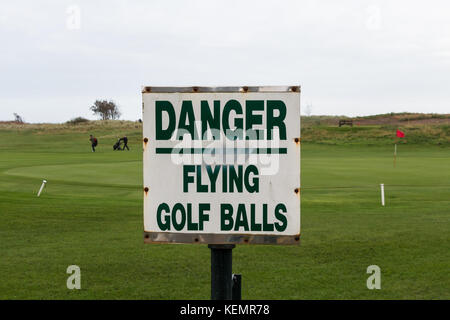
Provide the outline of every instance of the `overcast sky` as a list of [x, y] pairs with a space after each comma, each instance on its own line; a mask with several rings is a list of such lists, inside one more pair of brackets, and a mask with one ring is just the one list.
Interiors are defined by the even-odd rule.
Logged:
[[157, 86], [302, 85], [302, 114], [310, 104], [310, 114], [362, 115], [393, 112], [425, 112], [450, 113], [450, 2], [445, 0], [415, 1], [314, 0], [308, 1], [216, 1], [212, 0], [196, 1], [27, 1], [16, 0], [0, 2], [0, 120], [12, 120], [14, 111], [30, 122], [63, 122], [78, 116], [96, 119], [88, 109], [96, 99], [111, 99], [119, 105], [124, 119], [136, 120], [141, 117], [141, 85]]

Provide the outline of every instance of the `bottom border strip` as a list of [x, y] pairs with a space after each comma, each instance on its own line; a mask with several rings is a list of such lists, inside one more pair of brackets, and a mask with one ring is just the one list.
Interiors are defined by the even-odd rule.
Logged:
[[144, 243], [179, 243], [202, 244], [255, 244], [278, 245], [294, 245], [300, 243], [300, 234], [296, 235], [286, 235], [282, 236], [274, 235], [264, 235], [242, 234], [211, 234], [207, 233], [203, 234], [193, 233], [182, 233], [160, 232], [148, 232], [144, 231]]

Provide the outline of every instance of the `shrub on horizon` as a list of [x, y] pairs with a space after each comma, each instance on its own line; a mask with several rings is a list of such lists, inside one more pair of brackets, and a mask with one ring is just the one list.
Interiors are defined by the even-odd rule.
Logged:
[[87, 119], [82, 117], [78, 117], [74, 118], [66, 122], [68, 124], [76, 125], [77, 124], [89, 122], [90, 120]]

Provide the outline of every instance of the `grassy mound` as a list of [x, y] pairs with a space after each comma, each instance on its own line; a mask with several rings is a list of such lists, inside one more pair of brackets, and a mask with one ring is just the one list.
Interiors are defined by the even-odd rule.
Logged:
[[[351, 144], [364, 145], [390, 145], [394, 143], [403, 144], [420, 144], [444, 146], [450, 146], [450, 124], [443, 122], [426, 122], [409, 123], [402, 120], [403, 118], [396, 114], [392, 116], [382, 115], [354, 119], [353, 127], [347, 126], [337, 127], [340, 117], [330, 116], [322, 116], [302, 117], [302, 125], [301, 134], [303, 143], [313, 143], [329, 145], [347, 145]], [[109, 121], [82, 121], [75, 124], [69, 122], [62, 124], [20, 124], [11, 122], [5, 123], [0, 123], [0, 131], [15, 133], [19, 131], [29, 134], [46, 136], [50, 134], [61, 135], [86, 135], [93, 134], [104, 142], [105, 138], [110, 143], [119, 137], [125, 135], [132, 139], [142, 139], [142, 123], [129, 121], [111, 120]], [[420, 115], [425, 119], [442, 119], [446, 121], [450, 121], [447, 115], [434, 116], [430, 115]], [[396, 138], [396, 129], [404, 131], [407, 137], [400, 139]], [[374, 119], [379, 119], [373, 124], [363, 124], [365, 120], [372, 123]], [[414, 115], [417, 120], [418, 115]]]

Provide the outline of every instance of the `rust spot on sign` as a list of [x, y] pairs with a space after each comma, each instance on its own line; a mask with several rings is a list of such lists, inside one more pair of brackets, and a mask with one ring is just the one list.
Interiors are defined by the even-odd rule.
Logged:
[[145, 138], [143, 139], [145, 146], [148, 142], [148, 138]]
[[300, 92], [300, 87], [298, 86], [292, 86], [291, 88], [290, 86], [290, 91], [295, 92]]
[[192, 88], [193, 92], [198, 92], [199, 88], [195, 86]]
[[297, 194], [299, 194], [300, 190], [300, 188], [295, 188], [294, 192]]
[[147, 187], [144, 188], [145, 195], [147, 195], [149, 190], [149, 188]]
[[243, 88], [242, 86], [242, 91], [244, 92], [248, 92], [248, 86], [244, 86]]
[[296, 137], [294, 140], [294, 141], [298, 146], [299, 142], [300, 144], [301, 138]]
[[141, 92], [146, 93], [150, 93], [151, 91], [151, 87], [144, 87], [143, 91]]

